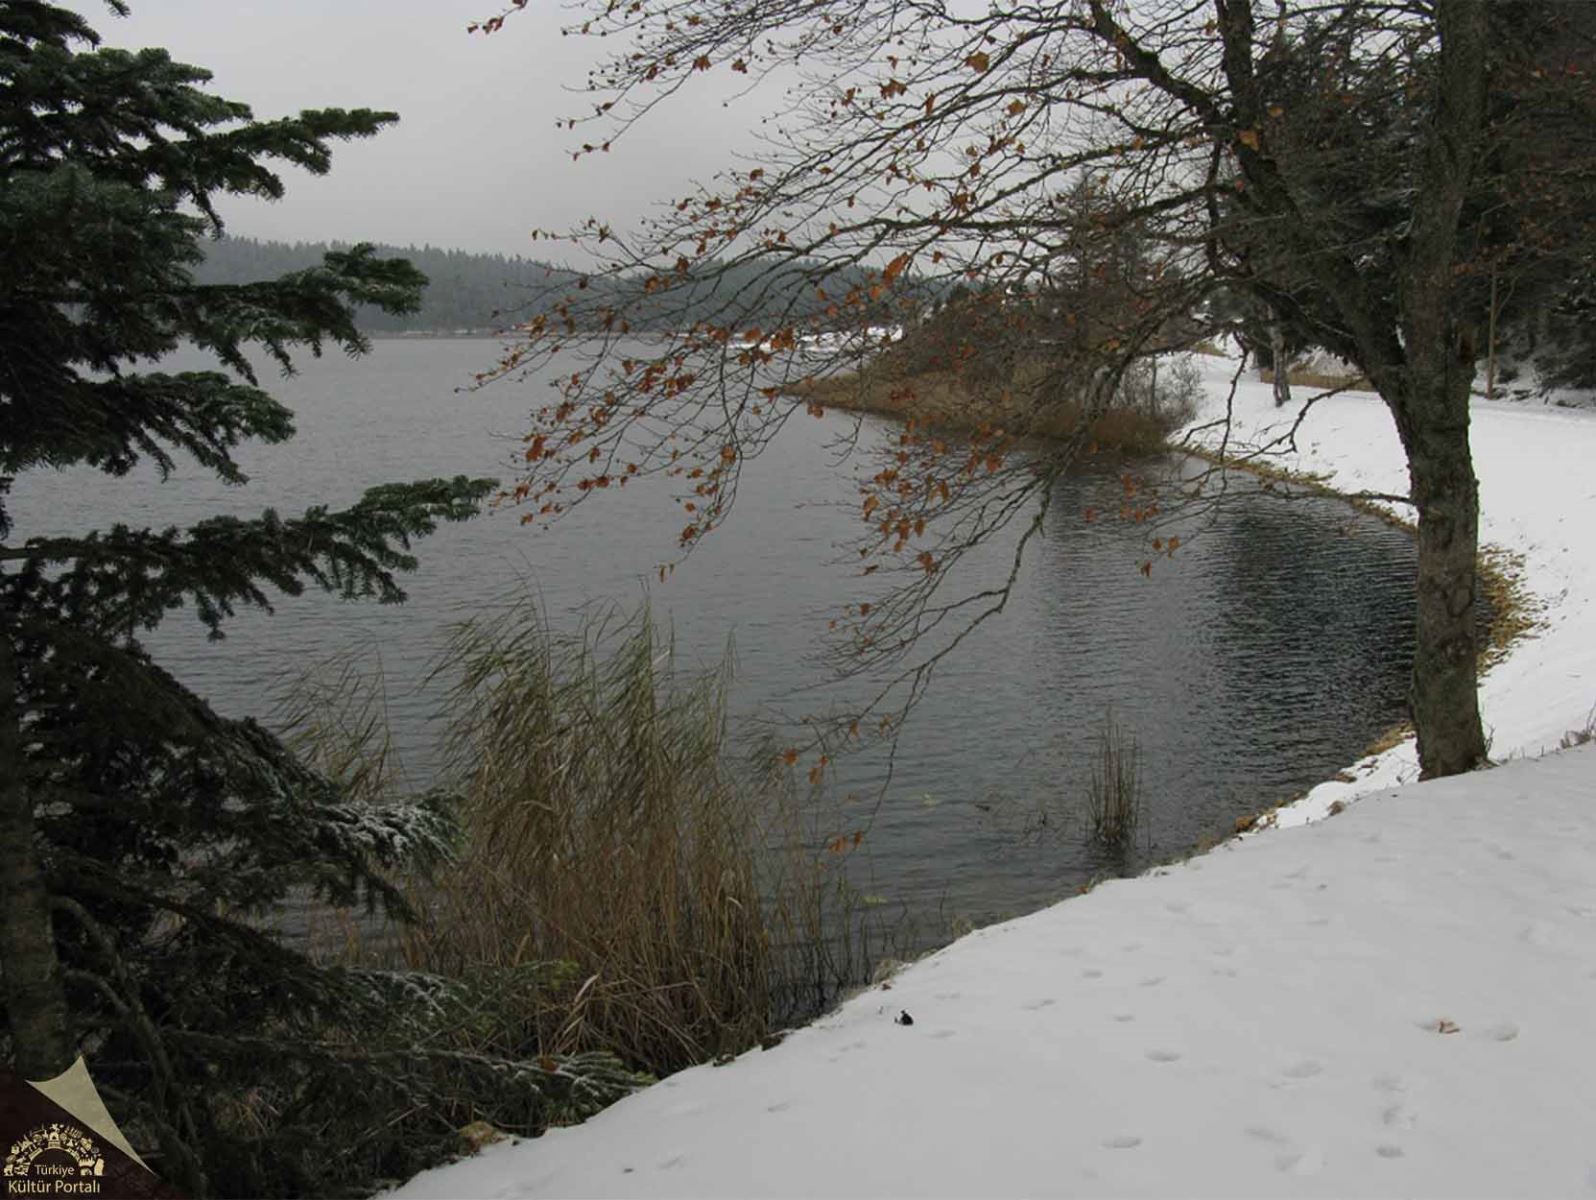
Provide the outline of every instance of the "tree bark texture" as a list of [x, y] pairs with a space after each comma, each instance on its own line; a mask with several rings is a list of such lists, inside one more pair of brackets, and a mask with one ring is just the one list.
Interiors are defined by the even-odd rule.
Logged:
[[30, 794], [25, 784], [21, 720], [9, 598], [0, 575], [0, 963], [16, 1071], [28, 1080], [48, 1079], [67, 1069], [76, 1057], [55, 945], [45, 875], [39, 856]]
[[1479, 504], [1469, 441], [1469, 401], [1478, 350], [1478, 330], [1458, 312], [1453, 296], [1462, 208], [1485, 129], [1487, 7], [1472, 0], [1439, 0], [1435, 13], [1441, 40], [1433, 120], [1424, 137], [1412, 226], [1399, 288], [1405, 371], [1383, 394], [1393, 412], [1407, 454], [1412, 496], [1418, 515], [1417, 629], [1410, 701], [1423, 778], [1451, 775], [1486, 764], [1487, 754], [1477, 695], [1478, 648], [1475, 613]]
[[1285, 341], [1279, 321], [1271, 319], [1270, 327], [1273, 391], [1274, 401], [1277, 407], [1283, 406], [1291, 401], [1289, 374], [1289, 367], [1285, 350]]
[[[1443, 398], [1415, 403], [1409, 416], [1408, 451], [1411, 491], [1418, 513], [1417, 617], [1410, 705], [1416, 730], [1422, 778], [1430, 778], [1467, 771], [1486, 764], [1487, 753], [1478, 701], [1477, 663], [1479, 650], [1476, 619], [1479, 494], [1470, 458], [1466, 383], [1459, 403], [1446, 403]], [[1456, 391], [1456, 384], [1444, 379], [1431, 384], [1435, 392]]]

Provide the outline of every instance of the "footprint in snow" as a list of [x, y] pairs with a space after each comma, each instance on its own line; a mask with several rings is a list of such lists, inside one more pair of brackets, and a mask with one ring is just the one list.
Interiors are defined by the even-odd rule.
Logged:
[[1322, 1151], [1315, 1146], [1299, 1151], [1292, 1151], [1278, 1155], [1274, 1163], [1279, 1171], [1297, 1176], [1309, 1176], [1317, 1173], [1323, 1168], [1324, 1160]]
[[1166, 1049], [1153, 1049], [1146, 1052], [1146, 1056], [1149, 1060], [1159, 1063], [1170, 1063], [1178, 1061], [1182, 1058], [1182, 1053]]
[[1316, 1060], [1310, 1059], [1305, 1059], [1283, 1069], [1282, 1074], [1288, 1078], [1296, 1080], [1305, 1080], [1321, 1074], [1324, 1069], [1323, 1064]]
[[1103, 973], [1100, 969], [1093, 968], [1089, 968], [1081, 971], [1081, 977], [1087, 979], [1097, 979], [1102, 977]]
[[1394, 1159], [1404, 1157], [1405, 1153], [1401, 1147], [1394, 1144], [1385, 1143], [1387, 1144], [1381, 1144], [1376, 1147], [1376, 1154], [1381, 1157], [1387, 1159]]
[[1384, 1108], [1381, 1115], [1382, 1124], [1389, 1128], [1407, 1130], [1412, 1129], [1416, 1122], [1415, 1116], [1405, 1104], [1397, 1103]]
[[1108, 1137], [1102, 1143], [1103, 1147], [1109, 1149], [1123, 1150], [1137, 1148], [1143, 1140], [1138, 1136], [1125, 1134]]
[[770, 1113], [777, 1113], [786, 1111], [791, 1108], [791, 1101], [781, 1101], [767, 1106], [766, 1111]]
[[1151, 976], [1143, 978], [1139, 982], [1139, 986], [1144, 987], [1152, 987], [1160, 985], [1164, 981], [1164, 976]]
[[1120, 1023], [1128, 1023], [1135, 1020], [1135, 1014], [1129, 1012], [1113, 1013], [1113, 1020]]
[[1286, 1145], [1290, 1139], [1284, 1134], [1272, 1128], [1265, 1126], [1249, 1126], [1243, 1132], [1250, 1138], [1276, 1145]]
[[1039, 1010], [1053, 1005], [1057, 1002], [1052, 998], [1038, 998], [1021, 1004], [1022, 1010], [1033, 1011]]

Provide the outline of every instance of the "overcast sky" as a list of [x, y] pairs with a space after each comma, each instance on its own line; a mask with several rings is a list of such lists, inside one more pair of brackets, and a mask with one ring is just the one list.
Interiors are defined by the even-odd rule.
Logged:
[[712, 79], [657, 112], [641, 137], [619, 143], [611, 154], [571, 162], [570, 151], [583, 134], [554, 129], [555, 120], [589, 108], [583, 98], [566, 89], [582, 85], [597, 43], [559, 36], [559, 11], [552, 2], [534, 4], [493, 37], [466, 34], [467, 23], [500, 12], [501, 0], [132, 0], [132, 17], [118, 19], [98, 0], [66, 0], [97, 27], [108, 46], [165, 46], [176, 59], [212, 70], [217, 94], [250, 104], [261, 118], [319, 106], [370, 107], [399, 111], [400, 125], [372, 139], [338, 146], [331, 175], [320, 179], [295, 173], [280, 204], [235, 203], [222, 209], [231, 233], [284, 240], [366, 240], [551, 256], [551, 248], [527, 239], [533, 227], [562, 229], [591, 214], [621, 224], [728, 163], [728, 145], [749, 145], [748, 130], [776, 97], [725, 103]]

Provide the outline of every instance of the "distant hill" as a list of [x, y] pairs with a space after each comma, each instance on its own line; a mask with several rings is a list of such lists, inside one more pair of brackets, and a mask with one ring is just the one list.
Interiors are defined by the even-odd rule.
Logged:
[[[543, 294], [574, 278], [571, 272], [517, 256], [472, 253], [431, 247], [400, 247], [380, 245], [381, 256], [408, 258], [430, 280], [418, 312], [406, 315], [389, 314], [376, 309], [360, 309], [356, 321], [363, 330], [376, 333], [492, 331], [522, 319]], [[241, 283], [270, 278], [317, 265], [329, 250], [349, 248], [347, 243], [302, 242], [286, 243], [229, 236], [206, 244], [206, 260], [195, 272], [199, 283]]]
[[[371, 333], [435, 333], [490, 332], [529, 318], [569, 294], [579, 276], [568, 269], [517, 256], [475, 253], [431, 247], [378, 246], [383, 257], [406, 257], [430, 279], [419, 312], [403, 316], [366, 308], [357, 312], [357, 325]], [[813, 281], [792, 261], [740, 263], [698, 284], [664, 298], [645, 297], [638, 275], [593, 279], [585, 298], [628, 309], [631, 326], [636, 330], [679, 328], [699, 319], [741, 323], [785, 321], [818, 315], [825, 303], [816, 296]], [[218, 284], [251, 282], [314, 266], [329, 249], [347, 249], [347, 243], [304, 242], [286, 243], [229, 236], [206, 244], [207, 259], [196, 271], [197, 282]], [[837, 294], [851, 287], [867, 290], [870, 280], [862, 269], [852, 268], [827, 282], [827, 289]]]

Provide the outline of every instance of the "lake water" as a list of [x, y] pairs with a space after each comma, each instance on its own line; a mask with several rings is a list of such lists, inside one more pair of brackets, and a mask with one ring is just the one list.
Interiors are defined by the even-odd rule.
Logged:
[[[1412, 617], [1413, 547], [1407, 536], [1329, 499], [1278, 500], [1239, 480], [1214, 520], [1178, 529], [1187, 544], [1144, 578], [1148, 530], [1117, 521], [1079, 522], [1083, 508], [1118, 509], [1116, 475], [1089, 472], [1062, 482], [1045, 535], [1032, 543], [1011, 603], [949, 658], [901, 734], [889, 785], [882, 753], [855, 755], [839, 765], [837, 833], [868, 827], [854, 867], [862, 885], [934, 935], [955, 917], [979, 923], [1039, 907], [1103, 871], [1174, 855], [1231, 830], [1238, 816], [1287, 799], [1344, 766], [1403, 715]], [[147, 641], [159, 658], [226, 713], [264, 715], [287, 674], [355, 647], [378, 648], [396, 737], [413, 777], [432, 773], [440, 698], [420, 685], [454, 623], [528, 590], [540, 598], [555, 628], [574, 629], [595, 601], [634, 607], [646, 594], [687, 660], [712, 665], [735, 638], [738, 710], [793, 724], [835, 698], [818, 659], [828, 620], [862, 595], [857, 570], [837, 548], [858, 531], [856, 462], [841, 458], [837, 442], [854, 434], [865, 448], [895, 434], [891, 426], [838, 414], [792, 421], [766, 454], [748, 465], [733, 517], [662, 585], [654, 569], [673, 554], [682, 517], [661, 491], [611, 491], [547, 532], [520, 525], [515, 510], [495, 511], [424, 541], [405, 607], [347, 604], [319, 595], [283, 600], [275, 614], [245, 613], [213, 644], [190, 614], [177, 613]], [[115, 481], [89, 471], [20, 478], [13, 507], [20, 536], [85, 529], [118, 520], [163, 527], [212, 515], [352, 502], [371, 483], [457, 474], [510, 476], [527, 412], [547, 396], [536, 381], [457, 393], [496, 353], [490, 341], [382, 341], [367, 359], [307, 361], [297, 377], [266, 382], [298, 414], [299, 436], [286, 446], [246, 448], [247, 488], [226, 488], [190, 465], [164, 486], [145, 474]], [[1149, 821], [1132, 862], [1122, 864], [1083, 837], [1078, 814], [1094, 735], [1108, 710], [1138, 742]], [[173, 365], [205, 366], [196, 353]]]

